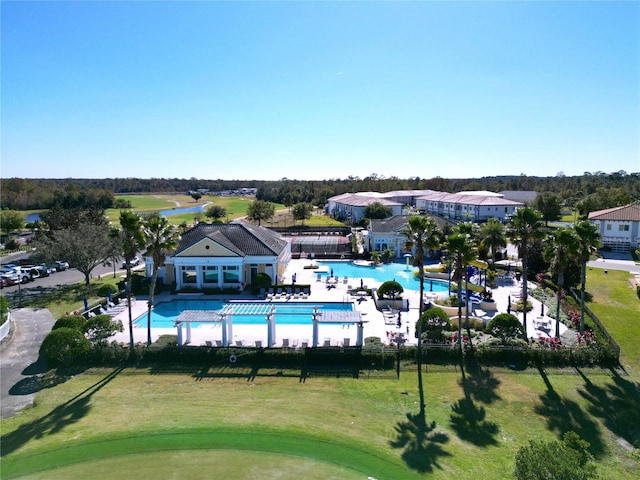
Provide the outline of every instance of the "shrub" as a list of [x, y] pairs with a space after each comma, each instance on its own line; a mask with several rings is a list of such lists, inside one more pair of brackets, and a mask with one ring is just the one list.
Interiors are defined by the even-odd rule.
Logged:
[[521, 338], [524, 336], [524, 328], [516, 316], [512, 314], [504, 313], [497, 315], [490, 321], [485, 330], [487, 333], [500, 338], [503, 344], [507, 344], [510, 339]]
[[377, 291], [378, 296], [381, 298], [385, 298], [389, 299], [394, 298], [398, 298], [403, 293], [404, 289], [399, 283], [394, 280], [385, 281], [385, 282], [381, 284]]
[[113, 294], [116, 292], [116, 288], [114, 285], [108, 284], [102, 284], [97, 290], [97, 295], [101, 297], [108, 297], [109, 293]]
[[92, 342], [99, 346], [104, 346], [107, 339], [117, 332], [123, 332], [123, 323], [119, 320], [113, 320], [110, 315], [97, 315], [90, 318], [85, 322], [84, 328], [84, 332]]
[[0, 325], [4, 324], [8, 316], [7, 316], [9, 309], [8, 303], [7, 299], [3, 296], [0, 296]]
[[269, 287], [272, 283], [272, 279], [268, 274], [264, 273], [259, 273], [254, 276], [252, 283], [252, 286], [255, 288]]
[[440, 308], [436, 307], [432, 307], [425, 311], [422, 316], [420, 325], [416, 321], [416, 332], [418, 331], [420, 326], [423, 338], [432, 343], [440, 343], [444, 341], [444, 331], [451, 331], [451, 324], [448, 316], [446, 312]]
[[[468, 317], [469, 324], [469, 328], [480, 331], [485, 331], [485, 325], [482, 319], [474, 317]], [[451, 327], [452, 329], [457, 330], [458, 326], [458, 321], [457, 317], [450, 319]], [[467, 320], [465, 316], [462, 316], [463, 327], [466, 328], [466, 322]]]
[[5, 244], [5, 249], [8, 250], [17, 250], [20, 248], [20, 244], [17, 240], [13, 239], [9, 239]]
[[52, 327], [53, 331], [60, 328], [69, 328], [74, 329], [80, 332], [84, 332], [85, 330], [86, 319], [81, 315], [70, 315], [59, 318]]
[[85, 338], [82, 332], [74, 328], [60, 327], [50, 332], [44, 340], [40, 348], [40, 353], [47, 361], [53, 365], [61, 364], [67, 366], [79, 362], [91, 349], [90, 341]]

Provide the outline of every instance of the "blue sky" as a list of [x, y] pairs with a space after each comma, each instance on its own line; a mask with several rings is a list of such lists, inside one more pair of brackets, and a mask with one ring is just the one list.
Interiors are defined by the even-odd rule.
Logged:
[[1, 177], [41, 178], [155, 177], [217, 179], [319, 179], [377, 176], [462, 178], [501, 175], [579, 175], [585, 172], [640, 172], [640, 2], [630, 2], [130, 2], [2, 2]]

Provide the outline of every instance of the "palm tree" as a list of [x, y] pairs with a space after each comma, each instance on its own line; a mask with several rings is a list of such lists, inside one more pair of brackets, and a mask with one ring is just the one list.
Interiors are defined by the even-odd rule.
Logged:
[[480, 237], [482, 245], [489, 250], [492, 262], [495, 262], [496, 250], [506, 247], [506, 242], [505, 229], [503, 223], [496, 218], [490, 218], [487, 222], [481, 225], [480, 230]]
[[409, 250], [413, 250], [413, 266], [417, 267], [420, 282], [419, 303], [418, 332], [418, 350], [417, 355], [418, 377], [418, 384], [420, 399], [420, 418], [425, 419], [425, 408], [421, 366], [422, 362], [422, 354], [421, 345], [422, 341], [421, 334], [422, 317], [424, 302], [423, 298], [424, 292], [424, 261], [425, 251], [429, 249], [437, 249], [439, 246], [439, 237], [438, 228], [435, 220], [426, 216], [414, 216], [409, 218], [408, 224], [403, 231], [405, 238], [405, 248]]
[[148, 334], [147, 337], [147, 344], [151, 345], [151, 310], [153, 305], [155, 288], [157, 279], [158, 270], [164, 263], [169, 252], [176, 248], [178, 241], [178, 234], [168, 220], [156, 211], [144, 219], [144, 242], [146, 246], [147, 252], [151, 257], [153, 262], [149, 289], [147, 319]]
[[597, 225], [593, 225], [587, 220], [582, 220], [575, 223], [573, 227], [578, 239], [579, 244], [578, 246], [577, 257], [581, 267], [581, 304], [580, 327], [580, 333], [584, 333], [584, 304], [586, 280], [586, 267], [592, 253], [602, 246]]
[[130, 351], [133, 351], [134, 346], [132, 313], [131, 304], [132, 292], [131, 269], [131, 262], [135, 257], [138, 250], [144, 243], [144, 237], [140, 217], [130, 210], [120, 212], [120, 224], [122, 229], [120, 233], [122, 242], [126, 271], [126, 282], [130, 339]]
[[540, 213], [530, 207], [526, 207], [518, 210], [511, 218], [507, 231], [507, 236], [518, 249], [519, 257], [522, 263], [523, 277], [523, 325], [526, 339], [528, 337], [526, 320], [528, 296], [527, 282], [528, 270], [527, 265], [529, 250], [536, 241], [542, 238], [544, 234], [541, 230], [543, 226]]
[[[475, 244], [469, 235], [456, 230], [448, 236], [444, 248], [448, 253], [450, 260], [453, 264], [452, 277], [457, 284], [458, 310], [458, 343], [462, 353], [462, 305], [460, 301], [462, 294], [462, 283], [466, 276], [466, 270], [470, 262], [476, 258], [476, 251]], [[468, 335], [470, 336], [469, 327], [467, 322]]]
[[569, 265], [574, 259], [577, 253], [578, 243], [578, 239], [573, 229], [565, 227], [561, 227], [554, 231], [552, 235], [547, 238], [549, 239], [545, 253], [546, 258], [550, 263], [551, 271], [557, 275], [557, 278], [556, 319], [556, 325], [555, 336], [559, 341], [560, 335], [560, 311], [561, 295], [564, 285], [564, 275]]

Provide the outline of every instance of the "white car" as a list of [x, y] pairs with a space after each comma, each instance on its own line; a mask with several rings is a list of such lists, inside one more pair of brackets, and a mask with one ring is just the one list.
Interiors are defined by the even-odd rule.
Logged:
[[[130, 266], [132, 267], [136, 266], [140, 264], [140, 260], [137, 256], [130, 260]], [[123, 270], [124, 269], [127, 267], [126, 262], [127, 261], [123, 261], [122, 266]]]

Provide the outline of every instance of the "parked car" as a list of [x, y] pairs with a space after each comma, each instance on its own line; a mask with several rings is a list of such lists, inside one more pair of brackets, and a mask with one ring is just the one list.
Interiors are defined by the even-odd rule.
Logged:
[[39, 276], [42, 277], [47, 277], [49, 276], [51, 272], [49, 268], [44, 264], [45, 263], [41, 264], [36, 267], [39, 273]]
[[[132, 259], [131, 259], [130, 263], [131, 267], [132, 267], [136, 266], [140, 264], [140, 260], [137, 256]], [[125, 269], [126, 267], [126, 261], [124, 261], [122, 262], [122, 266], [121, 268]]]
[[17, 280], [17, 282], [25, 284], [32, 280], [32, 278], [29, 271], [24, 270], [20, 267], [13, 264], [8, 264], [3, 266], [0, 270], [0, 274], [5, 275], [13, 275]]
[[5, 274], [1, 274], [0, 277], [0, 288], [4, 288], [6, 286], [11, 286], [15, 285], [19, 282], [19, 278], [16, 274], [12, 274], [9, 273]]
[[67, 270], [69, 267], [69, 263], [64, 261], [56, 261], [52, 263], [54, 264], [56, 269], [58, 272], [61, 271]]

